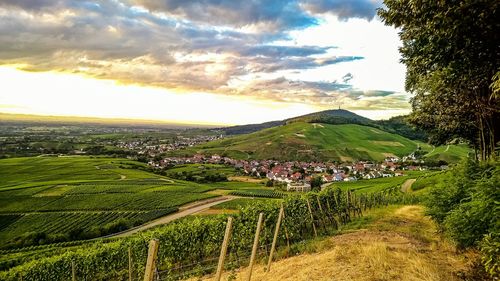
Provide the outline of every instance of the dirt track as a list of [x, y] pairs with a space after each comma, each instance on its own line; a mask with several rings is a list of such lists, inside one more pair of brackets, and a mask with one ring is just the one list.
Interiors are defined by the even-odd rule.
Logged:
[[403, 183], [401, 187], [401, 191], [407, 193], [407, 192], [411, 192], [411, 187], [416, 180], [417, 179], [409, 179], [407, 180]]

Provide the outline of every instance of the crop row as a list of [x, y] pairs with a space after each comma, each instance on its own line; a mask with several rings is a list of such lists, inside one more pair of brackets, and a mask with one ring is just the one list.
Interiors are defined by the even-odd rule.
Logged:
[[[216, 259], [220, 250], [220, 245], [223, 237], [226, 220], [225, 216], [196, 216], [148, 231], [139, 236], [135, 236], [103, 244], [95, 244], [58, 255], [31, 261], [0, 273], [0, 280], [18, 280], [21, 275], [24, 280], [68, 280], [71, 276], [71, 264], [76, 263], [76, 274], [80, 280], [104, 280], [115, 279], [128, 265], [127, 251], [130, 247], [133, 255], [135, 279], [141, 279], [147, 254], [147, 242], [153, 238], [159, 239], [160, 245], [158, 256], [158, 270], [168, 271], [185, 264], [196, 263], [202, 260]], [[398, 202], [401, 197], [391, 197], [387, 194], [379, 193], [367, 195], [357, 195], [328, 187], [319, 193], [311, 193], [301, 196], [288, 196], [282, 203], [285, 211], [284, 230], [279, 233], [278, 246], [299, 242], [318, 234], [328, 234], [340, 224], [346, 223], [354, 216], [359, 216], [367, 208], [386, 205], [391, 202]], [[265, 216], [259, 245], [270, 245], [280, 205], [278, 199], [245, 206], [238, 214], [234, 214], [234, 220], [232, 237], [238, 237], [230, 240], [229, 255], [242, 256], [249, 252], [252, 246], [256, 222], [259, 213], [263, 212]]]
[[202, 193], [192, 193], [174, 191], [170, 192], [152, 193], [154, 192], [141, 193], [124, 193], [96, 194], [76, 195], [61, 197], [62, 196], [32, 197], [20, 197], [0, 198], [0, 213], [6, 213], [42, 211], [63, 211], [86, 210], [120, 210], [124, 211], [131, 210], [147, 210], [164, 209], [174, 207], [198, 200], [213, 197], [214, 195]]
[[286, 196], [287, 194], [282, 192], [271, 190], [251, 189], [247, 189], [249, 190], [241, 190], [230, 192], [231, 195], [246, 197], [252, 197], [271, 198], [282, 198]]

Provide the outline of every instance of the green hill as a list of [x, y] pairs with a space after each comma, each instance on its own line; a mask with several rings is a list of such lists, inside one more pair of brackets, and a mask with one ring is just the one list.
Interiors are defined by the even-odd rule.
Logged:
[[325, 110], [295, 117], [283, 120], [272, 121], [258, 124], [241, 125], [223, 128], [219, 129], [230, 135], [235, 135], [252, 133], [261, 130], [279, 126], [296, 122], [317, 123], [336, 124], [359, 124], [364, 125], [375, 124], [374, 121], [356, 114], [347, 110], [337, 109], [332, 110]]
[[421, 142], [413, 141], [396, 134], [391, 134], [376, 128], [353, 124], [345, 124], [339, 125], [297, 122], [293, 122], [285, 125], [262, 130], [254, 133], [232, 137], [217, 141], [211, 142], [185, 150], [176, 152], [177, 156], [182, 153], [187, 155], [196, 153], [217, 154], [234, 158], [247, 159], [264, 159], [318, 161], [334, 160], [339, 161], [366, 160], [382, 160], [388, 156], [404, 156], [416, 150], [419, 145], [426, 151], [430, 151], [431, 147]]
[[467, 145], [462, 144], [458, 145], [445, 145], [437, 147], [432, 149], [428, 154], [424, 155], [425, 158], [428, 159], [439, 161], [441, 160], [446, 162], [451, 163], [457, 162], [464, 158], [466, 158], [471, 149], [467, 147]]

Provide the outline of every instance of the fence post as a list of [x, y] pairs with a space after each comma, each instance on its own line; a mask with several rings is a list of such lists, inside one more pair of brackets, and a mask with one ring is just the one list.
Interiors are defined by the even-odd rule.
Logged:
[[128, 251], [128, 259], [129, 265], [128, 269], [129, 277], [129, 281], [132, 281], [133, 272], [132, 269], [132, 250], [131, 246], [129, 246]]
[[145, 272], [144, 281], [153, 281], [156, 264], [157, 257], [159, 245], [159, 240], [157, 239], [152, 239], [150, 242], [148, 251], [148, 255], [147, 260]]
[[316, 227], [314, 223], [314, 218], [311, 207], [309, 200], [307, 198], [307, 202], [308, 208], [312, 222], [313, 229], [315, 237], [317, 237], [317, 232]]
[[267, 272], [269, 272], [273, 257], [277, 240], [281, 222], [282, 218], [283, 218], [284, 208], [285, 207], [281, 206], [275, 230], [272, 244], [269, 258], [267, 266]]
[[[285, 222], [283, 221], [283, 225], [285, 232], [286, 239], [287, 241], [287, 258], [290, 251], [290, 243], [288, 231], [287, 227]], [[283, 219], [284, 221], [285, 219], [285, 213], [283, 213]]]
[[72, 272], [72, 281], [76, 281], [76, 268], [75, 263], [73, 260], [71, 264]]
[[224, 238], [222, 245], [219, 259], [218, 264], [215, 280], [220, 281], [224, 262], [227, 251], [227, 249], [230, 238], [232, 227], [233, 218], [232, 217], [228, 217], [228, 219], [225, 231]]
[[248, 272], [248, 274], [247, 281], [249, 281], [252, 279], [251, 278], [253, 267], [254, 262], [258, 246], [259, 239], [261, 228], [263, 217], [264, 213], [260, 213], [259, 216], [253, 245], [250, 261]]

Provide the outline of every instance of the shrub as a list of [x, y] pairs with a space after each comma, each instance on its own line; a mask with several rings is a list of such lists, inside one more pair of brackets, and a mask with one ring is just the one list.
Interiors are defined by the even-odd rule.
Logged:
[[480, 244], [480, 248], [482, 256], [482, 262], [484, 266], [487, 273], [496, 281], [500, 276], [500, 234], [497, 230], [497, 232], [490, 234], [486, 235]]
[[468, 160], [453, 169], [442, 182], [431, 188], [426, 204], [428, 208], [428, 214], [440, 224], [446, 235], [450, 237], [459, 248], [474, 247], [479, 247], [483, 255], [482, 262], [487, 272], [493, 277], [498, 275], [499, 267], [498, 258], [500, 242], [499, 243], [500, 223], [498, 219], [500, 215], [500, 163], [496, 161], [479, 163]]

